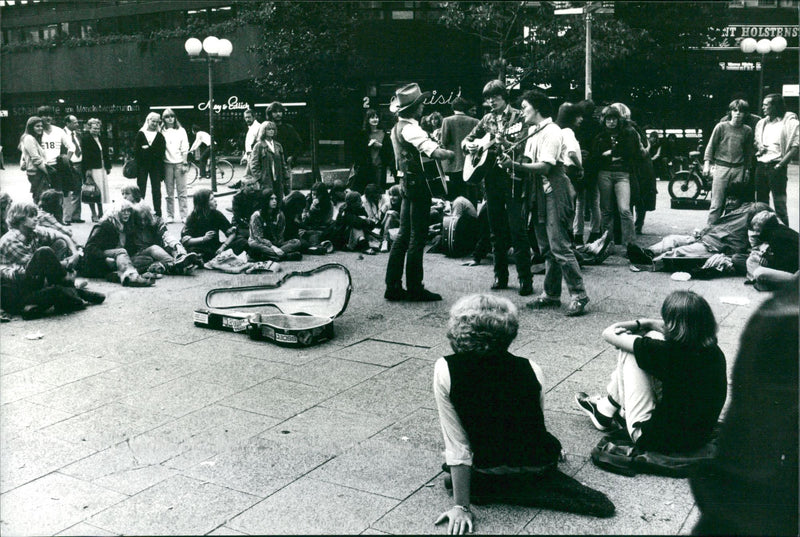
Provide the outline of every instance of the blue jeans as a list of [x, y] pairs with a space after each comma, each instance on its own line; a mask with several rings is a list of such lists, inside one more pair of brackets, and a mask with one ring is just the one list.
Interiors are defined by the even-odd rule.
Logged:
[[711, 203], [707, 223], [709, 225], [715, 224], [721, 216], [725, 206], [727, 190], [730, 184], [742, 181], [744, 174], [744, 166], [730, 167], [719, 164], [715, 164], [712, 173], [713, 178], [712, 182]]
[[617, 207], [620, 217], [622, 230], [622, 244], [624, 248], [632, 241], [634, 234], [633, 216], [630, 207], [630, 176], [628, 172], [618, 171], [599, 171], [598, 176], [598, 186], [600, 197], [603, 229], [613, 236], [614, 217], [613, 216], [612, 193], [616, 195]]
[[527, 220], [528, 214], [525, 193], [525, 183], [515, 182], [506, 174], [495, 169], [489, 172], [485, 180], [486, 201], [494, 255], [494, 273], [497, 280], [508, 281], [508, 248], [513, 245], [517, 272], [520, 284], [532, 281], [530, 258], [531, 250], [527, 232]]
[[534, 223], [534, 228], [541, 253], [545, 258], [545, 274], [543, 287], [545, 295], [550, 298], [559, 299], [561, 295], [562, 277], [565, 282], [572, 299], [579, 299], [587, 297], [579, 266], [572, 249], [567, 227], [559, 215], [554, 194], [545, 194], [547, 215], [545, 224], [538, 222]]
[[431, 198], [424, 183], [407, 189], [403, 196], [399, 217], [400, 225], [397, 237], [392, 245], [387, 265], [385, 280], [387, 287], [398, 287], [402, 285], [403, 268], [405, 264], [406, 286], [409, 291], [417, 291], [423, 287], [423, 255], [427, 237], [430, 216]]

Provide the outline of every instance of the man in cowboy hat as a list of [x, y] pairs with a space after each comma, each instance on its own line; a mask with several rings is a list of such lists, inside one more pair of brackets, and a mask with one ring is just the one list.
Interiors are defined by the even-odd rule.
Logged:
[[[442, 299], [441, 295], [425, 289], [423, 285], [423, 251], [427, 236], [432, 195], [423, 170], [420, 154], [439, 160], [451, 160], [455, 153], [441, 147], [427, 135], [418, 123], [423, 111], [425, 98], [430, 97], [430, 92], [422, 93], [418, 84], [412, 83], [397, 90], [389, 109], [399, 115], [398, 122], [390, 133], [397, 162], [397, 175], [401, 182], [402, 194], [399, 231], [390, 251], [385, 278], [386, 286], [385, 299], [392, 301], [436, 301]], [[406, 290], [402, 285], [404, 265], [406, 269]]]

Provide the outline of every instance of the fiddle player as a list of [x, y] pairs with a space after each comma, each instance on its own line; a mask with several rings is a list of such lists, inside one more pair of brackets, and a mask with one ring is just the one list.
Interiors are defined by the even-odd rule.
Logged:
[[[491, 236], [494, 253], [494, 281], [490, 289], [496, 290], [508, 288], [509, 271], [508, 266], [508, 248], [513, 245], [519, 284], [519, 295], [528, 296], [532, 294], [531, 249], [527, 233], [527, 199], [528, 181], [512, 178], [507, 171], [497, 166], [496, 152], [487, 156], [485, 167], [484, 184]], [[492, 80], [483, 87], [482, 98], [489, 101], [491, 109], [464, 139], [461, 146], [475, 158], [482, 152], [482, 145], [478, 140], [488, 134], [496, 147], [500, 149], [510, 144], [506, 137], [508, 131], [522, 121], [521, 112], [508, 104], [508, 92], [504, 84], [498, 80]]]
[[563, 277], [572, 298], [565, 314], [569, 316], [578, 316], [583, 314], [589, 299], [586, 293], [580, 269], [571, 247], [568, 233], [574, 217], [574, 208], [572, 202], [574, 191], [565, 171], [563, 159], [563, 139], [560, 127], [552, 121], [552, 103], [542, 91], [532, 90], [524, 93], [521, 101], [523, 114], [527, 123], [532, 124], [530, 136], [526, 143], [524, 155], [530, 159], [530, 163], [517, 162], [506, 156], [500, 160], [500, 167], [510, 171], [524, 171], [534, 175], [534, 194], [536, 202], [536, 212], [533, 216], [536, 238], [545, 260], [545, 275], [542, 295], [527, 304], [530, 309], [559, 308]]

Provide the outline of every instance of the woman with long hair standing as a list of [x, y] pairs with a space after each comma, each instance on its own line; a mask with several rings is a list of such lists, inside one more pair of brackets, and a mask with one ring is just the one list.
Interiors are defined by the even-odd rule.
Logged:
[[177, 187], [177, 194], [179, 206], [180, 222], [184, 222], [188, 214], [187, 189], [186, 185], [185, 174], [188, 164], [187, 160], [189, 147], [188, 136], [185, 130], [181, 125], [172, 109], [166, 108], [161, 115], [164, 125], [162, 132], [165, 140], [166, 150], [164, 156], [164, 181], [166, 189], [167, 217], [166, 223], [174, 222], [174, 193]]
[[260, 184], [261, 189], [272, 189], [280, 201], [288, 192], [287, 178], [288, 172], [286, 159], [283, 147], [275, 138], [277, 131], [277, 125], [271, 121], [265, 121], [261, 126], [258, 134], [257, 141], [252, 151], [249, 163], [252, 174]]
[[103, 217], [103, 204], [111, 202], [110, 193], [107, 174], [111, 172], [111, 164], [107, 145], [100, 137], [102, 124], [98, 118], [92, 118], [87, 121], [89, 131], [83, 135], [81, 145], [83, 152], [83, 160], [82, 160], [84, 179], [87, 183], [91, 181], [98, 187], [101, 195], [101, 202], [88, 203], [92, 216], [92, 221], [96, 222]]
[[355, 138], [352, 149], [354, 173], [348, 186], [353, 190], [363, 193], [367, 184], [377, 184], [383, 193], [386, 187], [386, 174], [394, 159], [392, 146], [388, 134], [380, 126], [380, 117], [377, 111], [369, 108], [366, 113], [361, 130]]
[[49, 179], [49, 173], [43, 148], [41, 144], [44, 126], [43, 119], [37, 116], [32, 116], [27, 120], [25, 129], [20, 139], [19, 148], [22, 153], [21, 168], [25, 170], [27, 174], [34, 203], [38, 204], [41, 193], [50, 188]]
[[164, 174], [164, 161], [166, 149], [166, 143], [160, 127], [161, 118], [158, 113], [152, 112], [147, 115], [145, 122], [137, 134], [135, 139], [134, 158], [138, 168], [137, 184], [143, 196], [146, 196], [148, 175], [151, 183], [153, 206], [156, 214], [159, 218], [162, 214], [161, 207], [161, 184]]

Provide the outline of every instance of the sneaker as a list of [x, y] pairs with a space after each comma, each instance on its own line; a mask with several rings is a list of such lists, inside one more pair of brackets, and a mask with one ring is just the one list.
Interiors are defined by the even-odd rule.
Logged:
[[414, 302], [419, 302], [438, 301], [442, 300], [442, 296], [436, 293], [432, 292], [422, 287], [418, 289], [414, 290], [409, 290], [407, 293], [406, 300]]
[[325, 251], [325, 252], [329, 254], [334, 252], [334, 246], [330, 240], [325, 240], [320, 243], [320, 247], [322, 247]]
[[595, 402], [591, 401], [585, 392], [580, 392], [575, 396], [575, 400], [579, 407], [591, 420], [596, 429], [605, 432], [613, 428], [614, 422], [613, 418], [600, 413]]
[[395, 286], [391, 287], [387, 287], [384, 294], [384, 298], [389, 301], [402, 301], [406, 299], [407, 293], [405, 289], [401, 286]]
[[167, 274], [167, 267], [163, 263], [159, 262], [153, 262], [147, 269], [146, 273], [157, 274]]
[[540, 296], [525, 305], [530, 309], [537, 309], [558, 308], [561, 304], [560, 300], [544, 296]]
[[583, 315], [585, 312], [585, 307], [589, 301], [589, 297], [584, 297], [579, 299], [572, 299], [569, 305], [565, 314], [566, 316], [571, 317]]

